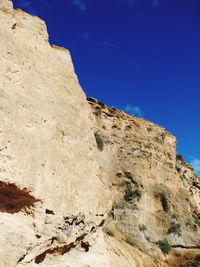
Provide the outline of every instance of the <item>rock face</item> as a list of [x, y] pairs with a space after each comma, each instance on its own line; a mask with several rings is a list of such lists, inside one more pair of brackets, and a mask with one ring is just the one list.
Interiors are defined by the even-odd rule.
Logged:
[[[194, 266], [198, 264], [196, 256], [200, 253], [199, 229], [200, 225], [200, 188], [199, 179], [190, 166], [185, 163], [181, 157], [176, 157], [176, 139], [164, 129], [145, 120], [131, 117], [124, 113], [110, 108], [92, 98], [87, 100], [76, 77], [69, 52], [63, 48], [49, 45], [45, 23], [38, 18], [18, 10], [14, 10], [10, 0], [0, 0], [0, 107], [0, 228], [1, 232], [0, 267], [29, 266], [83, 267], [89, 266], [122, 267]], [[173, 248], [168, 254], [163, 252], [162, 241], [166, 239]]]
[[[1, 2], [0, 17], [0, 44], [1, 50], [0, 79], [0, 112], [1, 116], [0, 135], [0, 201], [0, 225], [2, 242], [7, 245], [0, 248], [0, 266], [14, 266], [30, 262], [43, 262], [44, 254], [38, 260], [37, 256], [48, 250], [46, 258], [51, 254], [59, 254], [59, 250], [65, 249], [61, 254], [80, 243], [84, 237], [91, 228], [95, 230], [104, 218], [97, 215], [105, 214], [109, 205], [109, 195], [100, 178], [100, 167], [96, 159], [98, 153], [92, 128], [91, 113], [89, 105], [76, 77], [69, 52], [64, 49], [49, 45], [45, 23], [38, 18], [31, 16], [19, 10], [13, 10], [10, 1]], [[58, 253], [53, 251], [57, 247]], [[68, 249], [64, 245], [69, 245]]]
[[[171, 266], [179, 266], [185, 261], [183, 259], [185, 251], [190, 252], [192, 256], [188, 256], [188, 262], [194, 258], [192, 254], [197, 255], [200, 251], [200, 219], [200, 193], [199, 178], [193, 171], [191, 166], [185, 163], [182, 157], [176, 154], [176, 139], [163, 128], [143, 119], [131, 117], [123, 112], [108, 107], [97, 101], [92, 101], [88, 99], [93, 111], [94, 130], [104, 146], [102, 151], [99, 155], [98, 161], [102, 167], [102, 177], [104, 177], [112, 193], [112, 211], [111, 218], [106, 227], [108, 233], [124, 240], [129, 244], [140, 249], [140, 250], [154, 258], [158, 259], [167, 263]], [[166, 239], [169, 243], [174, 251], [180, 256], [174, 259], [172, 255], [163, 254], [159, 247]]]

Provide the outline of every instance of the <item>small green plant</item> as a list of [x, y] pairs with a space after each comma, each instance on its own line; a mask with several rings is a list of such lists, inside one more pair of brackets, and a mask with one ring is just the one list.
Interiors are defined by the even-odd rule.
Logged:
[[104, 146], [104, 142], [102, 138], [98, 132], [97, 132], [93, 135], [95, 135], [95, 137], [98, 149], [101, 151], [103, 151]]
[[199, 254], [195, 257], [194, 261], [200, 263], [200, 254]]
[[138, 189], [132, 190], [129, 188], [128, 187], [125, 191], [125, 195], [124, 197], [126, 201], [131, 201], [133, 199], [137, 199], [139, 201], [142, 195], [142, 192]]
[[125, 242], [132, 246], [135, 246], [135, 242], [134, 241], [131, 237], [127, 237], [125, 241], [127, 241]]
[[198, 225], [200, 228], [200, 217], [198, 216], [194, 213], [193, 212], [192, 216], [196, 225]]
[[165, 239], [163, 240], [158, 241], [158, 245], [162, 252], [166, 254], [168, 254], [171, 250], [171, 246], [167, 240]]
[[142, 232], [146, 231], [147, 229], [146, 225], [142, 224], [140, 225], [139, 226], [139, 230]]
[[200, 254], [196, 256], [191, 266], [194, 267], [200, 267]]
[[116, 200], [113, 204], [113, 208], [120, 209], [121, 209], [125, 208], [126, 204], [126, 201], [125, 200], [121, 200], [117, 202]]
[[178, 220], [179, 217], [178, 214], [174, 213], [171, 215], [172, 220], [173, 219]]
[[181, 236], [181, 228], [180, 224], [179, 224], [172, 222], [169, 228], [167, 233], [169, 234], [173, 233], [179, 236]]
[[111, 229], [107, 228], [104, 228], [104, 232], [108, 235], [112, 237], [114, 237], [114, 233]]

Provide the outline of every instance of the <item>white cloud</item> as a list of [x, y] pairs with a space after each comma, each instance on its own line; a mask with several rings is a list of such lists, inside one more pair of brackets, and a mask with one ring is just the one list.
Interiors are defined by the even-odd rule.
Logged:
[[85, 3], [81, 0], [72, 0], [72, 4], [82, 11], [84, 11], [82, 12], [86, 11], [87, 8]]
[[158, 7], [160, 4], [160, 0], [153, 0], [152, 5], [154, 7]]
[[191, 164], [193, 167], [195, 171], [199, 176], [200, 174], [200, 159], [193, 159], [191, 162]]
[[140, 107], [128, 104], [127, 105], [121, 108], [121, 109], [131, 115], [136, 116], [142, 116], [143, 114], [143, 113]]

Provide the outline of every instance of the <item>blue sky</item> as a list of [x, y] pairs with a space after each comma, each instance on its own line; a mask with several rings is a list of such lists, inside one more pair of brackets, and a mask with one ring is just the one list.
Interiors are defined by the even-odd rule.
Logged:
[[178, 141], [177, 145], [178, 153], [182, 154], [188, 162], [192, 162], [196, 170], [200, 173], [200, 40], [200, 0], [58, 0], [14, 0], [14, 6], [19, 7], [32, 14], [37, 15], [46, 21], [50, 37], [50, 42], [65, 47], [70, 50], [81, 85], [88, 96], [93, 96], [111, 106], [123, 109], [130, 113], [143, 117], [165, 127], [176, 136]]

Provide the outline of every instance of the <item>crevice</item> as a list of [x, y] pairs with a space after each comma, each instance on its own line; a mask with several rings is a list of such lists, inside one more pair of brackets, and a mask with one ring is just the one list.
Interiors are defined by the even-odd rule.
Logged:
[[[49, 239], [48, 242], [50, 242], [46, 248], [46, 250], [39, 254], [34, 256], [31, 261], [35, 261], [36, 264], [39, 264], [43, 262], [48, 254], [63, 255], [67, 253], [72, 249], [79, 245], [86, 251], [84, 252], [88, 252], [91, 246], [88, 241], [84, 241], [85, 235], [86, 237], [89, 233], [93, 233], [96, 232], [96, 229], [103, 226], [107, 220], [103, 219], [101, 220], [100, 224], [96, 225], [88, 225], [89, 228], [88, 230], [86, 229], [85, 228], [87, 224], [84, 220], [84, 215], [80, 216], [67, 216], [63, 217], [64, 219], [64, 225], [58, 227], [57, 229], [61, 230], [66, 230], [66, 226], [68, 230], [72, 227], [77, 227], [81, 229], [81, 232], [84, 228], [86, 232], [76, 237], [74, 241], [64, 245], [60, 246], [59, 246], [53, 242], [56, 241], [59, 243], [59, 241], [58, 237], [54, 236]], [[26, 257], [30, 252], [33, 248], [30, 248], [25, 255], [24, 255], [20, 258], [18, 262], [20, 262], [24, 261]], [[55, 212], [51, 210], [45, 209], [45, 213], [51, 215], [55, 214]], [[42, 237], [38, 233], [36, 236], [38, 239]], [[103, 214], [99, 214], [96, 216], [104, 216]], [[81, 227], [83, 223], [84, 227]], [[54, 246], [53, 248], [51, 247]]]
[[81, 247], [85, 249], [85, 252], [88, 252], [90, 247], [90, 244], [87, 242], [82, 241], [81, 243]]
[[98, 227], [102, 227], [105, 223], [105, 219], [103, 219], [98, 226]]
[[[28, 249], [27, 248], [27, 252], [23, 255], [21, 256], [17, 263], [19, 263], [23, 261], [30, 252], [32, 250], [37, 247], [37, 245], [35, 246]], [[53, 243], [55, 240], [58, 241], [58, 238], [54, 237], [51, 238], [46, 241], [51, 243], [48, 245], [47, 244], [48, 247], [53, 244]], [[41, 235], [36, 235], [37, 238], [41, 238]], [[30, 262], [25, 262], [28, 263], [29, 263], [33, 260], [28, 261]]]
[[27, 254], [28, 253], [25, 254], [21, 257], [20, 258], [17, 263], [17, 264], [23, 261]]
[[[42, 263], [45, 259], [48, 253], [49, 254], [54, 254], [63, 255], [67, 253], [73, 248], [74, 248], [84, 239], [87, 234], [82, 234], [81, 236], [77, 237], [75, 241], [68, 244], [60, 247], [56, 247], [51, 249], [49, 249], [43, 252], [35, 257], [35, 263], [38, 264]], [[85, 244], [88, 242], [84, 242]]]
[[56, 214], [52, 211], [48, 209], [47, 210], [46, 208], [45, 213], [50, 215], [54, 215]]
[[16, 27], [17, 23], [16, 23], [14, 24], [13, 24], [11, 28], [12, 30], [16, 29]]
[[171, 245], [172, 248], [176, 248], [187, 249], [192, 250], [190, 249], [195, 249], [199, 250], [200, 248], [200, 246], [191, 246], [177, 245]]
[[[170, 244], [171, 248], [178, 248], [183, 249], [194, 250], [192, 249], [196, 250], [194, 249], [199, 250], [200, 250], [200, 246], [185, 246], [180, 244], [174, 245]], [[149, 243], [156, 245], [158, 244], [158, 242], [154, 242], [149, 240]]]

